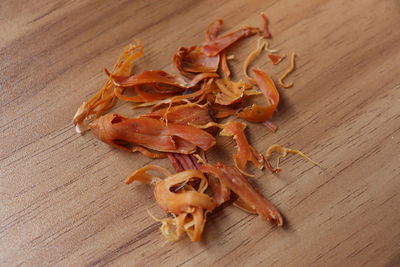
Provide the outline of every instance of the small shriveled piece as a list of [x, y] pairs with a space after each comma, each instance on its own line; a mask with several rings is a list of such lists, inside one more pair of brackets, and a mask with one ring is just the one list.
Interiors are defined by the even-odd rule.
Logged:
[[248, 209], [253, 210], [260, 216], [263, 220], [272, 221], [278, 226], [283, 226], [283, 219], [278, 209], [268, 200], [258, 192], [238, 170], [232, 167], [227, 166], [221, 163], [217, 163], [217, 165], [213, 166], [209, 164], [201, 165], [200, 170], [208, 173], [212, 169], [212, 174], [216, 176], [221, 182], [223, 184], [237, 195], [238, 195]]
[[[167, 218], [159, 220], [162, 224], [160, 229], [168, 241], [175, 241], [179, 239], [182, 233], [186, 232], [193, 242], [200, 241], [206, 220], [206, 214], [214, 210], [217, 205], [214, 201], [212, 197], [208, 196], [205, 192], [208, 186], [208, 181], [204, 174], [197, 170], [186, 170], [172, 175], [167, 169], [153, 165], [149, 165], [134, 172], [126, 179], [125, 183], [129, 184], [135, 181], [147, 184], [154, 184], [154, 193], [156, 201], [163, 210], [169, 213], [173, 214], [174, 218]], [[161, 174], [165, 178], [163, 179], [155, 175], [150, 174], [151, 171], [155, 171]], [[170, 231], [170, 227], [175, 227], [176, 231]]]
[[143, 117], [129, 118], [116, 114], [107, 114], [92, 122], [89, 126], [95, 136], [102, 141], [122, 150], [131, 151], [128, 145], [136, 145], [162, 152], [174, 152], [186, 154], [193, 153], [197, 147], [206, 150], [213, 146], [216, 142], [214, 137], [208, 133], [200, 129], [191, 126], [171, 123], [167, 125], [162, 121], [148, 117]]

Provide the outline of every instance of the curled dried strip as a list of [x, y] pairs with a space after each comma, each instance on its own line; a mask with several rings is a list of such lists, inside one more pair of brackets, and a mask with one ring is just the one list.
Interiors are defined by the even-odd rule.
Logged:
[[226, 201], [230, 200], [231, 192], [231, 190], [221, 182], [219, 178], [218, 179], [219, 174], [218, 170], [213, 166], [205, 163], [199, 167], [200, 170], [208, 175], [209, 183], [215, 203], [219, 206], [226, 202]]
[[263, 169], [263, 158], [261, 154], [256, 151], [254, 147], [249, 144], [247, 139], [244, 133], [245, 127], [246, 129], [246, 124], [236, 121], [232, 121], [225, 124], [224, 125], [220, 135], [225, 136], [232, 136], [236, 142], [237, 146], [237, 151], [234, 157], [234, 161], [236, 166], [244, 175], [250, 175], [245, 172], [247, 164], [249, 161], [253, 163], [256, 168]]
[[244, 133], [245, 127], [246, 129], [246, 124], [239, 122], [235, 121], [231, 121], [224, 124], [220, 124], [213, 122], [211, 122], [205, 125], [193, 125], [200, 128], [206, 128], [214, 126], [221, 128], [222, 130], [220, 133], [221, 136], [226, 136], [233, 137], [236, 143], [237, 147], [237, 151], [233, 157], [235, 164], [239, 171], [245, 175], [253, 177], [255, 175], [248, 174], [246, 171], [247, 162], [252, 162], [256, 168], [262, 169], [264, 160], [261, 154], [256, 151], [254, 147], [249, 144], [247, 139]]
[[[158, 108], [159, 106], [167, 104], [168, 106], [165, 113], [164, 112], [163, 118], [167, 123], [168, 121], [168, 114], [174, 103], [185, 102], [186, 102], [185, 106], [193, 106], [197, 103], [201, 102], [206, 96], [206, 95], [210, 93], [214, 90], [212, 86], [213, 82], [213, 78], [202, 84], [201, 89], [189, 94], [187, 94], [175, 96], [165, 100], [159, 101], [158, 102], [153, 104], [153, 109]], [[190, 100], [196, 101], [194, 103], [190, 102]]]
[[139, 85], [146, 85], [151, 86], [159, 93], [163, 93], [168, 94], [173, 93], [177, 94], [182, 92], [188, 88], [190, 88], [196, 85], [201, 81], [205, 79], [210, 78], [218, 77], [217, 73], [200, 73], [195, 76], [191, 81], [187, 82], [182, 78], [174, 75], [168, 74], [167, 72], [159, 70], [149, 70], [144, 72], [127, 77], [125, 76], [121, 76], [111, 75], [115, 85], [124, 88], [129, 87], [133, 87]]
[[318, 163], [314, 161], [309, 157], [299, 150], [295, 149], [286, 148], [281, 146], [277, 144], [274, 144], [269, 147], [266, 152], [264, 156], [266, 162], [270, 165], [269, 161], [272, 156], [273, 152], [277, 152], [279, 154], [277, 157], [277, 163], [275, 168], [271, 168], [271, 171], [275, 172], [279, 172], [281, 170], [279, 166], [280, 164], [280, 160], [285, 157], [289, 154], [293, 154], [298, 155], [309, 161], [315, 165], [321, 167]]
[[[116, 99], [114, 94], [114, 90], [115, 86], [113, 83], [111, 78], [108, 78], [102, 88], [90, 99], [86, 102], [83, 102], [82, 104], [78, 109], [75, 115], [74, 114], [73, 122], [76, 126], [76, 130], [78, 133], [82, 133], [87, 130], [87, 121], [90, 121], [91, 115], [95, 118], [99, 117], [111, 108], [114, 104]], [[143, 55], [143, 47], [141, 41], [136, 41], [136, 44], [130, 45], [126, 48], [118, 59], [115, 65], [112, 70], [112, 75], [130, 75], [132, 68], [133, 61]]]
[[217, 55], [231, 45], [241, 39], [258, 33], [259, 29], [258, 28], [248, 27], [245, 26], [238, 30], [229, 34], [215, 38], [215, 39], [204, 42], [202, 44], [201, 48], [204, 53], [208, 56], [215, 56]]
[[123, 95], [123, 91], [126, 89], [122, 87], [116, 87], [114, 90], [115, 95], [120, 99], [124, 101], [131, 102], [141, 103], [146, 102], [150, 102], [165, 99], [171, 97], [175, 95], [175, 93], [158, 93], [158, 92], [154, 90], [148, 91], [143, 90], [140, 86], [134, 86], [133, 88], [135, 91], [137, 95], [133, 96], [127, 96]]
[[[197, 208], [191, 213], [184, 213], [179, 215], [178, 218], [182, 216], [182, 219], [178, 221], [178, 228], [183, 228], [183, 231], [185, 231], [191, 240], [193, 242], [197, 242], [201, 240], [201, 235], [204, 229], [207, 213], [208, 215], [209, 211], [205, 211], [205, 213], [202, 208]], [[182, 225], [183, 227], [179, 226]]]
[[210, 41], [215, 39], [220, 31], [223, 25], [223, 20], [221, 19], [219, 19], [217, 20], [209, 25], [208, 25], [206, 33], [206, 41]]
[[293, 86], [293, 82], [288, 83], [290, 84], [285, 84], [283, 81], [290, 73], [294, 71], [295, 67], [295, 57], [296, 55], [293, 51], [291, 54], [290, 64], [291, 64], [290, 66], [280, 78], [279, 77], [278, 83], [280, 87], [285, 88], [289, 88]]
[[[134, 105], [133, 108], [137, 108], [146, 107], [152, 106], [152, 109], [155, 110], [163, 106], [167, 105], [171, 108], [173, 104], [179, 103], [194, 104], [201, 102], [204, 99], [206, 95], [212, 92], [212, 87], [211, 89], [209, 85], [212, 83], [212, 79], [207, 82], [208, 83], [203, 83], [201, 89], [188, 94], [176, 95], [166, 99], [153, 101]], [[190, 100], [195, 101], [194, 103], [190, 102]]]
[[255, 76], [255, 81], [257, 85], [260, 89], [264, 95], [269, 105], [267, 106], [260, 106], [256, 104], [249, 106], [238, 112], [237, 116], [241, 118], [245, 119], [251, 122], [263, 122], [271, 118], [272, 114], [274, 113], [277, 108], [279, 101], [279, 93], [273, 81], [266, 73], [261, 70], [257, 69], [253, 69]]
[[[162, 222], [161, 231], [168, 241], [174, 241], [178, 240], [182, 233], [185, 231], [193, 242], [200, 240], [206, 220], [206, 214], [214, 209], [216, 205], [212, 198], [205, 194], [208, 184], [207, 179], [202, 172], [195, 170], [187, 170], [171, 175], [167, 169], [153, 165], [149, 165], [136, 171], [127, 178], [126, 183], [130, 183], [134, 181], [138, 181], [147, 184], [155, 184], [154, 190], [154, 194], [157, 202], [162, 209], [174, 215], [175, 218], [155, 219]], [[162, 179], [148, 172], [155, 171], [163, 175], [166, 178]], [[171, 226], [176, 228], [175, 233], [171, 231]]]
[[257, 214], [256, 210], [250, 206], [240, 198], [239, 198], [232, 204], [235, 206], [248, 213], [253, 214]]
[[275, 49], [270, 49], [269, 46], [269, 42], [267, 40], [263, 40], [265, 41], [265, 45], [264, 50], [269, 53], [272, 54], [272, 53], [276, 53], [279, 51]]
[[147, 117], [128, 118], [117, 114], [109, 114], [99, 118], [90, 124], [89, 126], [95, 136], [104, 142], [122, 150], [131, 151], [128, 145], [137, 145], [162, 152], [174, 152], [186, 154], [193, 153], [197, 147], [206, 150], [215, 144], [215, 137], [206, 132], [191, 126], [176, 124], [171, 123], [167, 125], [160, 120]]
[[263, 37], [267, 39], [271, 38], [272, 37], [270, 31], [269, 33], [268, 24], [268, 19], [264, 13], [261, 13], [261, 16], [263, 20]]
[[283, 219], [280, 213], [276, 207], [268, 200], [263, 196], [255, 189], [251, 185], [245, 177], [236, 169], [225, 165], [221, 163], [217, 163], [217, 165], [215, 166], [209, 164], [200, 166], [200, 170], [207, 173], [211, 169], [213, 169], [220, 181], [237, 195], [238, 195], [243, 202], [248, 206], [250, 210], [255, 210], [260, 217], [264, 220], [273, 221], [276, 225], [281, 226], [283, 225]]
[[132, 146], [131, 152], [139, 152], [143, 155], [149, 158], [156, 159], [166, 158], [168, 156], [164, 153], [161, 153], [155, 152], [140, 146], [134, 146], [133, 148]]
[[187, 104], [181, 105], [173, 106], [169, 108], [165, 108], [157, 110], [143, 116], [155, 118], [160, 119], [166, 117], [169, 123], [173, 123], [185, 125], [189, 123], [205, 124], [209, 122], [213, 121], [210, 115], [208, 108], [206, 107], [195, 104]]
[[[147, 165], [137, 170], [127, 177], [124, 182], [127, 184], [129, 184], [135, 181], [137, 181], [146, 184], [153, 184], [160, 180], [162, 178], [164, 178], [172, 175], [172, 173], [166, 169], [156, 165]], [[156, 172], [161, 175], [161, 177], [153, 174], [148, 173], [150, 172]]]
[[[207, 179], [202, 172], [195, 170], [187, 170], [172, 175], [156, 183], [154, 190], [155, 197], [158, 203], [163, 210], [176, 214], [176, 215], [185, 212], [190, 214], [193, 208], [201, 208], [205, 210], [212, 211], [216, 205], [212, 198], [204, 193], [208, 185]], [[196, 191], [189, 182], [195, 180], [198, 184]], [[177, 187], [183, 184], [186, 185], [176, 192], [173, 187]]]
[[241, 101], [244, 95], [256, 95], [260, 93], [256, 91], [250, 90], [252, 86], [243, 82], [243, 81], [234, 82], [228, 79], [217, 79], [215, 82], [219, 90], [216, 96], [215, 103], [221, 105], [231, 105], [237, 103]]
[[260, 54], [264, 48], [266, 44], [266, 41], [262, 39], [264, 38], [259, 38], [257, 42], [257, 46], [256, 49], [251, 52], [250, 53], [245, 60], [245, 61], [243, 65], [243, 74], [246, 80], [251, 83], [254, 84], [255, 84], [255, 80], [251, 77], [249, 76], [247, 71], [249, 66]]
[[221, 52], [221, 67], [223, 75], [224, 78], [227, 79], [230, 77], [231, 73], [227, 60], [228, 60], [227, 57], [226, 52], [225, 50]]
[[[147, 211], [148, 213], [151, 218], [156, 221], [161, 223], [160, 230], [163, 235], [168, 242], [173, 242], [179, 240], [181, 234], [182, 234], [180, 230], [179, 231], [177, 225], [177, 221], [178, 221], [176, 216], [172, 218], [170, 217], [159, 219], [152, 215], [148, 209]], [[174, 232], [173, 228], [174, 229], [176, 230]]]
[[151, 85], [156, 84], [160, 84], [164, 85], [173, 86], [173, 92], [170, 87], [166, 87], [167, 90], [163, 93], [177, 93], [182, 91], [186, 89], [187, 87], [184, 80], [182, 78], [168, 74], [167, 72], [159, 70], [149, 70], [130, 76], [121, 76], [111, 75], [112, 79], [114, 80], [114, 84], [120, 87], [133, 87], [139, 85], [149, 84]]
[[176, 69], [182, 74], [189, 77], [193, 77], [193, 73], [215, 73], [218, 69], [220, 59], [219, 55], [217, 55], [212, 57], [206, 56], [198, 47], [194, 46], [190, 48], [180, 47], [177, 52], [173, 58], [173, 62]]
[[276, 65], [280, 63], [285, 57], [286, 56], [283, 56], [275, 54], [270, 53], [269, 55], [268, 53], [268, 57], [272, 64]]
[[228, 117], [237, 113], [237, 110], [233, 108], [227, 106], [217, 105], [212, 105], [211, 107], [212, 113], [213, 111], [214, 116], [216, 119], [220, 119]]

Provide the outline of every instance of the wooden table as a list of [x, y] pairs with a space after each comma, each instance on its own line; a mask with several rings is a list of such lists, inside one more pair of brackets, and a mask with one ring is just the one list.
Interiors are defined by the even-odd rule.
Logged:
[[[229, 265], [242, 266], [394, 266], [400, 264], [400, 98], [400, 2], [395, 0], [377, 1], [370, 0], [360, 1], [331, 0], [233, 1], [20, 1], [5, 0], [0, 3], [0, 89], [0, 129], [1, 133], [0, 166], [0, 266], [106, 265], [115, 266]], [[136, 38], [145, 44], [145, 56], [136, 63], [137, 71], [148, 69], [163, 69], [172, 72], [171, 57], [179, 46], [198, 44], [203, 40], [205, 27], [219, 17], [224, 19], [226, 32], [245, 25], [261, 26], [260, 11], [268, 15], [273, 36], [271, 46], [286, 54], [294, 50], [298, 53], [297, 70], [287, 79], [295, 82], [294, 88], [281, 91], [283, 101], [274, 120], [280, 129], [274, 134], [259, 125], [250, 125], [248, 133], [251, 142], [261, 152], [274, 142], [300, 149], [325, 166], [322, 170], [299, 158], [291, 157], [283, 162], [283, 171], [278, 175], [256, 171], [255, 186], [285, 214], [287, 226], [281, 229], [230, 206], [209, 216], [202, 242], [193, 244], [186, 237], [173, 244], [165, 244], [159, 230], [159, 223], [147, 216], [146, 207], [157, 217], [165, 216], [154, 201], [151, 188], [144, 185], [125, 185], [122, 181], [132, 171], [152, 161], [139, 155], [115, 150], [94, 138], [90, 133], [83, 136], [76, 134], [71, 123], [71, 118], [82, 101], [95, 93], [106, 79], [102, 67], [110, 68], [124, 46]], [[245, 57], [256, 44], [255, 37], [243, 41], [231, 50], [235, 57], [231, 64], [237, 72]], [[228, 160], [234, 144], [229, 138], [219, 138], [220, 146], [209, 154], [210, 161]], [[287, 60], [273, 67], [263, 55], [254, 63], [276, 78], [289, 65]], [[137, 114], [127, 103], [119, 103], [114, 110], [130, 116]], [[159, 160], [159, 165], [168, 166], [167, 160]]]

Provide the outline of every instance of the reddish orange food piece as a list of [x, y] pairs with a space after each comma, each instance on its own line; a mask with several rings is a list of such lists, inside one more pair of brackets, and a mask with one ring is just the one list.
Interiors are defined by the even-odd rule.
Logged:
[[[206, 220], [206, 214], [214, 210], [217, 205], [212, 197], [208, 196], [205, 192], [208, 186], [208, 181], [204, 174], [197, 170], [187, 170], [174, 174], [163, 168], [155, 165], [148, 165], [134, 172], [124, 182], [128, 184], [137, 181], [147, 184], [155, 184], [154, 191], [155, 198], [160, 207], [167, 212], [174, 214], [174, 218], [167, 218], [159, 220], [162, 224], [161, 230], [165, 237], [170, 241], [174, 241], [178, 240], [182, 233], [186, 232], [193, 242], [200, 241]], [[164, 179], [156, 175], [152, 175], [150, 171], [156, 172], [162, 175]], [[174, 226], [176, 230], [174, 234], [170, 229], [170, 226]]]
[[[79, 108], [74, 116], [73, 121], [74, 125], [76, 125], [76, 132], [82, 133], [87, 130], [87, 122], [91, 120], [90, 118], [93, 114], [97, 118], [106, 112], [112, 107], [113, 107], [116, 101], [116, 97], [114, 91], [115, 86], [113, 83], [111, 78], [108, 78], [102, 88], [91, 98], [87, 102], [83, 102]], [[125, 76], [130, 75], [133, 65], [133, 61], [143, 55], [143, 46], [141, 42], [137, 41], [135, 45], [130, 45], [126, 48], [118, 59], [115, 65], [112, 70], [112, 75], [120, 75]]]
[[235, 164], [239, 171], [248, 176], [254, 176], [246, 173], [246, 166], [249, 161], [253, 163], [256, 168], [262, 169], [263, 167], [264, 159], [262, 155], [255, 150], [255, 148], [250, 145], [244, 133], [245, 127], [246, 129], [246, 124], [236, 121], [231, 121], [224, 124], [220, 124], [212, 122], [205, 125], [193, 125], [200, 128], [206, 128], [214, 126], [221, 128], [222, 130], [220, 133], [221, 136], [228, 136], [232, 137], [236, 142], [237, 151], [233, 157]]
[[258, 86], [261, 90], [267, 100], [268, 106], [262, 106], [254, 104], [245, 108], [236, 115], [239, 117], [245, 119], [251, 122], [263, 122], [269, 119], [277, 108], [279, 101], [279, 93], [272, 79], [264, 72], [258, 69], [253, 69], [255, 81]]
[[229, 78], [231, 76], [231, 72], [229, 68], [229, 66], [227, 60], [226, 51], [222, 51], [221, 54], [221, 68], [224, 78]]
[[210, 41], [215, 39], [217, 36], [217, 35], [221, 29], [223, 25], [223, 20], [221, 19], [219, 19], [209, 25], [207, 28], [206, 35], [206, 41]]
[[242, 27], [242, 28], [236, 31], [226, 35], [218, 37], [212, 40], [207, 41], [202, 43], [201, 50], [208, 56], [215, 56], [228, 47], [237, 41], [241, 39], [258, 33], [259, 29], [258, 28], [250, 27]]
[[270, 53], [269, 55], [268, 53], [268, 57], [272, 64], [276, 65], [280, 63], [284, 58], [284, 56], [279, 55]]
[[201, 81], [207, 78], [211, 78], [218, 77], [218, 75], [214, 73], [201, 73], [195, 76], [190, 82], [186, 82], [183, 78], [169, 74], [167, 72], [159, 70], [149, 70], [144, 72], [127, 77], [128, 76], [117, 76], [111, 75], [113, 79], [115, 84], [120, 87], [133, 87], [139, 85], [149, 84], [153, 86], [155, 90], [159, 93], [178, 93], [183, 91], [186, 89], [194, 86]]
[[268, 19], [264, 13], [261, 13], [261, 16], [263, 20], [263, 37], [267, 39], [271, 38], [272, 37], [270, 31], [269, 33], [268, 24]]
[[173, 61], [176, 69], [180, 72], [185, 75], [188, 73], [215, 73], [218, 69], [220, 59], [219, 55], [211, 57], [205, 55], [198, 47], [194, 46], [190, 48], [180, 47], [177, 52], [174, 56]]
[[231, 121], [223, 125], [223, 129], [220, 133], [220, 135], [225, 136], [232, 136], [236, 142], [237, 146], [237, 151], [233, 158], [236, 166], [241, 172], [246, 173], [247, 162], [253, 162], [254, 166], [260, 169], [263, 167], [263, 158], [261, 154], [256, 151], [254, 147], [249, 144], [244, 132], [246, 125], [243, 123], [235, 121]]
[[141, 146], [158, 151], [165, 152], [174, 152], [186, 154], [193, 153], [197, 147], [206, 150], [215, 145], [215, 138], [208, 133], [200, 129], [190, 126], [171, 123], [167, 125], [163, 122], [159, 120], [147, 117], [127, 118], [117, 114], [108, 114], [92, 122], [89, 126], [95, 136], [102, 141], [120, 149], [129, 151], [132, 150], [126, 146], [131, 144]]
[[273, 221], [276, 225], [281, 226], [283, 225], [283, 219], [278, 209], [268, 200], [263, 196], [255, 189], [251, 185], [248, 181], [239, 171], [234, 168], [225, 165], [218, 162], [216, 166], [209, 165], [204, 165], [200, 167], [200, 170], [206, 172], [206, 173], [213, 169], [213, 174], [217, 174], [217, 176], [223, 184], [235, 193], [246, 205], [251, 210], [255, 210], [260, 217], [264, 220]]
[[186, 125], [190, 123], [196, 124], [200, 124], [202, 125], [207, 123], [213, 121], [210, 115], [208, 108], [201, 106], [193, 104], [194, 105], [181, 105], [173, 106], [170, 108], [165, 108], [154, 111], [152, 113], [144, 115], [143, 116], [155, 118], [159, 119], [161, 118], [165, 118], [171, 123], [181, 124]]

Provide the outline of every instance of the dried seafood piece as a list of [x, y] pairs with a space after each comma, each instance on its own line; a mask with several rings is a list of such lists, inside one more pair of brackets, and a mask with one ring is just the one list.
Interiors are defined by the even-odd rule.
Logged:
[[213, 169], [213, 175], [217, 174], [217, 176], [222, 183], [240, 197], [241, 201], [242, 201], [248, 206], [250, 210], [255, 210], [260, 217], [264, 220], [273, 221], [276, 225], [281, 226], [283, 225], [283, 219], [280, 213], [276, 207], [256, 190], [252, 186], [244, 176], [236, 169], [232, 167], [227, 166], [221, 163], [217, 163], [217, 165], [215, 166], [209, 164], [203, 165], [200, 168], [201, 171], [208, 173], [210, 169]]
[[241, 39], [258, 33], [260, 29], [252, 27], [245, 26], [240, 29], [236, 31], [226, 35], [218, 37], [212, 40], [207, 41], [202, 43], [201, 50], [208, 56], [215, 56], [237, 41]]
[[290, 73], [294, 71], [295, 67], [295, 57], [296, 55], [293, 51], [291, 54], [290, 64], [292, 64], [289, 67], [281, 77], [279, 78], [278, 83], [280, 87], [285, 88], [289, 88], [293, 86], [293, 82], [288, 83], [290, 84], [285, 84], [283, 81]]
[[278, 105], [279, 101], [279, 93], [273, 81], [266, 73], [259, 69], [254, 68], [253, 71], [255, 75], [255, 80], [258, 86], [264, 95], [269, 105], [267, 106], [261, 106], [254, 104], [245, 108], [239, 112], [238, 112], [237, 116], [241, 118], [245, 119], [251, 122], [263, 122], [271, 118], [272, 115], [276, 109]]
[[[103, 114], [111, 108], [114, 104], [116, 99], [114, 92], [115, 85], [113, 83], [111, 78], [108, 78], [104, 85], [99, 91], [99, 92], [86, 102], [83, 102], [79, 108], [74, 116], [73, 121], [74, 125], [76, 125], [76, 130], [78, 133], [82, 133], [87, 130], [87, 123], [91, 117], [97, 118]], [[132, 68], [133, 61], [143, 55], [143, 47], [141, 41], [136, 41], [136, 44], [130, 45], [126, 48], [118, 59], [115, 65], [112, 70], [112, 75], [120, 75], [125, 76], [130, 75]]]
[[95, 136], [104, 142], [122, 150], [131, 151], [128, 146], [132, 144], [141, 146], [158, 151], [165, 152], [174, 152], [186, 154], [193, 153], [197, 147], [206, 150], [215, 145], [215, 137], [204, 131], [191, 126], [176, 124], [171, 123], [167, 125], [163, 122], [159, 120], [147, 117], [128, 118], [117, 114], [109, 114], [99, 118], [90, 124], [89, 126]]

